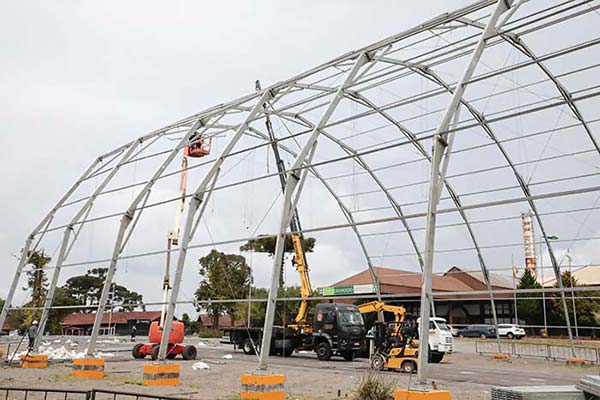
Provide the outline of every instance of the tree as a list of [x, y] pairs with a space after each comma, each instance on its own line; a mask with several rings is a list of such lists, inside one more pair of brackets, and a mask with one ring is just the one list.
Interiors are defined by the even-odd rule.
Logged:
[[[600, 312], [600, 305], [593, 300], [585, 297], [594, 297], [599, 294], [592, 292], [583, 292], [570, 291], [571, 288], [579, 287], [580, 285], [576, 278], [572, 275], [570, 271], [564, 271], [561, 275], [562, 286], [565, 290], [565, 297], [575, 297], [575, 309], [577, 316], [577, 324], [579, 327], [586, 326], [595, 326], [599, 324], [598, 316]], [[552, 297], [551, 308], [554, 323], [565, 325], [564, 309], [560, 293], [555, 293]], [[569, 318], [573, 321], [573, 299], [567, 299], [567, 306], [569, 313]], [[555, 289], [559, 287], [557, 281], [554, 285]]]
[[[50, 334], [61, 334], [61, 328], [60, 324], [66, 315], [71, 313], [74, 311], [71, 309], [52, 308], [49, 313], [47, 327], [46, 327]], [[69, 296], [66, 290], [62, 287], [57, 287], [55, 291], [52, 303], [53, 307], [68, 306], [74, 306], [78, 305], [77, 301], [73, 297]]]
[[[247, 243], [240, 247], [240, 251], [252, 251], [262, 253], [266, 253], [271, 257], [274, 255], [276, 246], [276, 237], [268, 236], [260, 236], [256, 239], [250, 239]], [[302, 238], [302, 246], [305, 253], [313, 252], [316, 239], [312, 238]], [[294, 252], [294, 248], [291, 234], [287, 234], [285, 237], [284, 248], [284, 254]], [[279, 281], [279, 286], [284, 287], [283, 273], [284, 263], [282, 262]]]
[[42, 307], [44, 303], [47, 291], [47, 279], [44, 268], [51, 261], [51, 257], [45, 254], [45, 251], [43, 250], [30, 252], [28, 263], [32, 265], [33, 269], [26, 271], [27, 279], [27, 286], [23, 289], [32, 291], [31, 307]]
[[[517, 302], [518, 308], [518, 315], [520, 319], [524, 319], [528, 325], [539, 325], [543, 324], [543, 305], [541, 300], [535, 299], [527, 299], [533, 297], [539, 297], [539, 293], [518, 293], [517, 296], [520, 300]], [[540, 284], [532, 273], [530, 269], [525, 269], [517, 287], [519, 289], [539, 289], [543, 286]]]
[[[234, 311], [235, 320], [242, 320], [247, 326], [248, 322], [248, 312], [250, 312], [250, 326], [260, 326], [264, 324], [266, 309], [266, 302], [251, 302], [249, 307], [247, 302], [242, 303], [238, 303]], [[274, 324], [278, 325], [285, 325], [293, 323], [299, 309], [300, 301], [278, 301], [276, 307]], [[278, 298], [296, 297], [301, 297], [300, 286], [292, 286], [278, 289]], [[268, 298], [268, 290], [264, 288], [252, 288], [251, 299], [264, 299]], [[309, 309], [313, 308], [317, 301], [309, 302]]]
[[[248, 289], [253, 281], [251, 269], [246, 262], [245, 258], [241, 255], [225, 254], [216, 250], [212, 250], [208, 255], [199, 259], [200, 266], [199, 273], [202, 279], [198, 288], [195, 293], [195, 297], [197, 301], [217, 300], [246, 298], [248, 295]], [[233, 317], [235, 316], [236, 305], [233, 303], [212, 303], [204, 307], [212, 317], [214, 327], [218, 327], [219, 317], [225, 313]]]
[[[240, 251], [250, 251], [268, 253], [269, 256], [273, 256], [275, 252], [276, 242], [276, 237], [270, 236], [259, 237], [256, 239], [250, 239], [247, 243], [240, 247]], [[303, 238], [302, 241], [304, 252], [313, 252], [316, 239], [312, 238]], [[286, 237], [284, 247], [284, 253], [292, 253], [294, 250], [291, 234], [287, 234]]]
[[31, 291], [31, 299], [23, 305], [25, 307], [38, 308], [33, 310], [18, 310], [10, 313], [10, 321], [21, 329], [27, 328], [34, 320], [39, 319], [41, 312], [41, 307], [43, 307], [47, 293], [47, 280], [45, 268], [52, 259], [42, 250], [29, 252], [27, 265], [31, 265], [33, 267], [26, 271], [27, 283], [23, 290], [26, 291]]
[[[68, 279], [63, 287], [67, 295], [75, 299], [78, 305], [88, 306], [94, 306], [99, 304], [102, 291], [108, 269], [106, 268], [94, 268], [87, 271], [85, 275], [74, 276]], [[135, 291], [131, 291], [125, 287], [113, 281], [109, 293], [108, 304], [136, 304], [143, 302], [143, 296]], [[136, 306], [125, 306], [117, 307], [115, 311], [131, 311], [137, 308]], [[95, 309], [92, 307], [82, 309], [83, 312], [91, 312]], [[141, 309], [145, 310], [145, 306], [142, 305]]]

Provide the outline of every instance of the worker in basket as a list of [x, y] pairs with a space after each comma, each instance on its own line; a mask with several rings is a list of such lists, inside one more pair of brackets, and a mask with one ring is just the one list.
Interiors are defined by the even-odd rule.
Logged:
[[204, 137], [201, 133], [196, 132], [191, 135], [189, 139], [189, 144], [185, 148], [185, 156], [196, 158], [204, 157], [210, 153], [211, 138], [209, 138], [207, 142]]

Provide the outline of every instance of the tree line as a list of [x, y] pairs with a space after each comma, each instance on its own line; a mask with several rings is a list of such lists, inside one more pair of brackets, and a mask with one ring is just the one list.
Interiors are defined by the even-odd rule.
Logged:
[[[62, 331], [60, 324], [66, 315], [75, 312], [89, 313], [94, 312], [99, 303], [102, 290], [108, 269], [104, 268], [94, 268], [89, 270], [83, 275], [74, 276], [68, 279], [63, 286], [56, 287], [52, 303], [53, 307], [66, 306], [74, 307], [70, 309], [51, 308], [48, 316], [47, 329], [51, 334], [58, 334]], [[26, 269], [26, 285], [21, 289], [31, 293], [31, 298], [21, 307], [33, 309], [23, 309], [10, 312], [7, 318], [7, 323], [20, 330], [26, 329], [33, 321], [41, 318], [43, 306], [48, 293], [48, 281], [46, 273], [46, 268], [52, 258], [42, 250], [29, 253], [28, 271]], [[138, 308], [136, 305], [143, 302], [143, 295], [128, 289], [123, 285], [113, 282], [109, 294], [108, 304], [125, 304], [127, 305], [113, 308], [114, 311], [131, 311]], [[0, 298], [0, 307], [5, 302]], [[142, 304], [139, 308], [146, 310]]]
[[[600, 305], [594, 298], [599, 296], [599, 292], [582, 292], [572, 291], [568, 289], [582, 286], [576, 278], [567, 270], [561, 273], [562, 286], [565, 290], [570, 321], [573, 326], [575, 322], [574, 314], [576, 314], [576, 320], [578, 327], [582, 328], [585, 335], [596, 336], [600, 333], [590, 329], [584, 328], [600, 326]], [[519, 320], [525, 320], [527, 325], [544, 326], [544, 300], [540, 299], [543, 293], [517, 293], [517, 308]], [[547, 326], [566, 326], [565, 316], [560, 293], [554, 292], [545, 295], [546, 321]], [[521, 277], [517, 286], [518, 289], [539, 289], [543, 287], [530, 270], [526, 269]], [[558, 281], [552, 287], [558, 288]]]

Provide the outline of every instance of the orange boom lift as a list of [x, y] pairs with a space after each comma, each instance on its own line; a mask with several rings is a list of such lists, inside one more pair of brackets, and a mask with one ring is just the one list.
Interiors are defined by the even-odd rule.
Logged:
[[[184, 148], [181, 167], [181, 175], [179, 193], [179, 200], [177, 206], [174, 229], [169, 230], [167, 238], [167, 249], [165, 273], [162, 290], [163, 294], [160, 322], [154, 321], [150, 324], [148, 343], [140, 343], [135, 345], [132, 351], [134, 358], [139, 359], [144, 358], [149, 354], [154, 361], [158, 358], [159, 349], [164, 325], [167, 312], [167, 304], [169, 300], [171, 287], [170, 282], [170, 269], [171, 253], [172, 247], [178, 245], [179, 234], [181, 218], [184, 210], [187, 181], [188, 157], [193, 158], [199, 158], [204, 157], [210, 154], [211, 138], [206, 140], [202, 134], [196, 132], [190, 136], [188, 145]], [[179, 321], [173, 321], [167, 349], [167, 358], [172, 359], [181, 354], [184, 359], [189, 360], [196, 358], [197, 350], [194, 346], [182, 346], [185, 333], [185, 328], [183, 323]]]

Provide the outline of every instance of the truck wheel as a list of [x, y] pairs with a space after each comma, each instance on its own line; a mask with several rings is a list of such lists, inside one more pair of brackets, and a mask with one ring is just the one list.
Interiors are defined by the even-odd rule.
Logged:
[[315, 349], [317, 356], [320, 361], [326, 361], [330, 360], [332, 353], [331, 348], [328, 342], [327, 341], [323, 341], [319, 343]]
[[159, 351], [160, 347], [160, 345], [154, 345], [152, 348], [150, 355], [152, 360], [157, 360], [158, 358]]
[[353, 361], [355, 355], [353, 351], [351, 351], [343, 353], [343, 357], [345, 361]]
[[413, 361], [405, 361], [401, 364], [401, 368], [404, 373], [408, 373], [410, 374], [414, 373], [416, 369]]
[[512, 332], [508, 332], [507, 337], [507, 338], [512, 340], [513, 338], [514, 340], [514, 334]]
[[191, 346], [191, 345], [185, 347], [182, 353], [182, 356], [184, 360], [193, 360], [196, 358], [197, 354], [197, 350], [195, 346]]
[[440, 363], [443, 359], [445, 354], [437, 351], [432, 351], [434, 352], [430, 352], [429, 359], [430, 362], [433, 363]]
[[293, 354], [295, 349], [293, 348], [287, 348], [282, 351], [282, 356], [285, 357], [291, 357]]
[[137, 343], [132, 350], [132, 354], [135, 359], [142, 359], [146, 356], [140, 352], [141, 348], [145, 345], [141, 343]]
[[378, 371], [380, 371], [384, 369], [386, 364], [384, 356], [378, 353], [376, 353], [371, 357], [370, 364], [371, 369]]
[[253, 342], [252, 339], [248, 338], [246, 338], [243, 342], [241, 347], [242, 347], [243, 352], [248, 355], [252, 355], [256, 353], [256, 350]]

